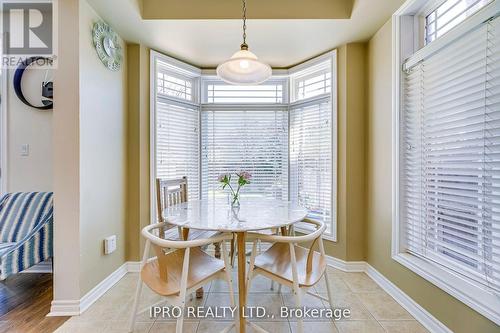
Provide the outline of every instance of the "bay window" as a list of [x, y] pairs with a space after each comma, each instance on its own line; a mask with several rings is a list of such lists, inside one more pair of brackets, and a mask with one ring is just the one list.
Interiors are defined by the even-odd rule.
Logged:
[[211, 75], [204, 75], [199, 70], [152, 51], [155, 92], [152, 112], [153, 144], [155, 148], [153, 165], [155, 177], [174, 178], [188, 176], [188, 190], [190, 199], [226, 199], [227, 195], [222, 189], [217, 179], [220, 174], [247, 171], [253, 175], [251, 184], [245, 187], [241, 198], [264, 198], [295, 201], [308, 209], [310, 217], [324, 221], [328, 227], [326, 237], [335, 241], [336, 192], [335, 181], [335, 144], [336, 134], [334, 104], [334, 85], [332, 79], [336, 63], [335, 51], [274, 76], [263, 84], [252, 86], [229, 85]]

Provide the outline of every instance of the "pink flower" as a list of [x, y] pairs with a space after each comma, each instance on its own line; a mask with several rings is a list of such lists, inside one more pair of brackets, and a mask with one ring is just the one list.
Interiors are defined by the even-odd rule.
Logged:
[[218, 176], [218, 180], [219, 182], [223, 182], [227, 181], [228, 177], [229, 178], [228, 174], [222, 174]]
[[240, 171], [242, 172], [238, 173], [238, 176], [247, 181], [251, 179], [252, 177], [252, 175], [248, 172], [244, 171]]

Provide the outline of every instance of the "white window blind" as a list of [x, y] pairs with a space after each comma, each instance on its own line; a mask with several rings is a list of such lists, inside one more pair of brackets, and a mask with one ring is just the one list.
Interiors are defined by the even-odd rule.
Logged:
[[199, 199], [199, 107], [170, 100], [159, 97], [157, 97], [156, 102], [156, 178], [177, 179], [187, 175], [188, 183], [188, 193], [189, 199]]
[[251, 184], [244, 187], [241, 193], [242, 197], [262, 197], [288, 200], [288, 119], [286, 108], [256, 109], [241, 107], [226, 109], [211, 108], [202, 112], [202, 198], [226, 198], [228, 191], [223, 191], [217, 179], [220, 174], [247, 171], [252, 174]]
[[291, 105], [290, 111], [290, 198], [308, 209], [310, 217], [324, 221], [327, 225], [327, 234], [332, 234], [332, 185], [332, 138], [332, 115], [331, 96], [327, 95], [311, 100], [306, 103]]
[[467, 18], [492, 1], [493, 0], [446, 0], [437, 8], [425, 17], [425, 43], [428, 44], [462, 22]]
[[472, 30], [460, 39], [454, 41], [409, 69], [405, 75], [404, 83], [401, 161], [402, 174], [401, 185], [404, 242], [406, 251], [429, 260], [485, 285], [489, 289], [500, 293], [500, 56], [500, 19], [496, 18]]

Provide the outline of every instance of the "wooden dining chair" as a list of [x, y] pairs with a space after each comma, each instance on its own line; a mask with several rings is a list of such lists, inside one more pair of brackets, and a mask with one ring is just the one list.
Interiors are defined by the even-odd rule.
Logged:
[[[162, 238], [169, 239], [181, 239], [185, 236], [182, 233], [181, 228], [176, 228], [169, 224], [165, 221], [164, 212], [168, 207], [179, 204], [184, 203], [188, 201], [188, 181], [186, 176], [178, 179], [172, 179], [156, 178], [156, 192], [157, 210], [158, 222], [162, 223], [166, 223], [166, 226], [162, 233]], [[189, 233], [189, 239], [208, 238], [213, 236], [219, 232], [216, 231], [190, 230]], [[220, 244], [214, 244], [215, 248], [215, 257], [220, 259]]]
[[[247, 276], [247, 293], [250, 288], [252, 279], [258, 275], [262, 275], [282, 285], [290, 287], [293, 292], [297, 309], [302, 306], [302, 299], [305, 293], [326, 301], [332, 306], [333, 292], [332, 287], [327, 277], [326, 270], [326, 261], [322, 237], [322, 235], [326, 228], [325, 224], [319, 221], [306, 219], [301, 222], [306, 223], [315, 227], [314, 231], [306, 235], [301, 236], [285, 235], [266, 235], [259, 233], [248, 233], [248, 239], [253, 239], [252, 254], [250, 259], [249, 270]], [[318, 283], [322, 277], [325, 279], [328, 293], [328, 298], [323, 297], [308, 290]], [[269, 249], [259, 255], [255, 254], [258, 240], [275, 243]], [[298, 318], [298, 332], [303, 333], [303, 323], [301, 318]], [[306, 248], [298, 245], [311, 242], [310, 248]], [[316, 243], [319, 248], [319, 253], [313, 250]]]
[[[219, 234], [206, 239], [184, 240], [170, 240], [159, 237], [166, 225], [164, 222], [147, 226], [142, 229], [142, 235], [146, 238], [146, 242], [143, 257], [141, 262], [139, 278], [136, 290], [130, 324], [130, 333], [134, 330], [136, 316], [149, 310], [151, 306], [155, 306], [165, 302], [181, 308], [183, 315], [177, 319], [176, 333], [182, 333], [184, 312], [186, 304], [186, 296], [200, 287], [215, 279], [221, 279], [227, 281], [231, 306], [235, 306], [232, 282], [231, 268], [225, 242], [232, 239], [232, 234]], [[151, 290], [166, 298], [162, 302], [152, 305], [137, 313], [143, 283], [147, 285]], [[201, 247], [212, 243], [221, 243], [223, 260], [212, 257], [203, 251]], [[150, 248], [153, 247], [156, 257], [149, 260]]]

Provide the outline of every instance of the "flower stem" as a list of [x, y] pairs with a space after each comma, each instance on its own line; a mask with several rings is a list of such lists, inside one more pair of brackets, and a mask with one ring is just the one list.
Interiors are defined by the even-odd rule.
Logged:
[[[232, 187], [230, 183], [228, 183], [228, 185], [233, 195], [233, 196], [237, 195], [237, 192], [236, 194]], [[239, 192], [239, 187], [238, 190]]]

